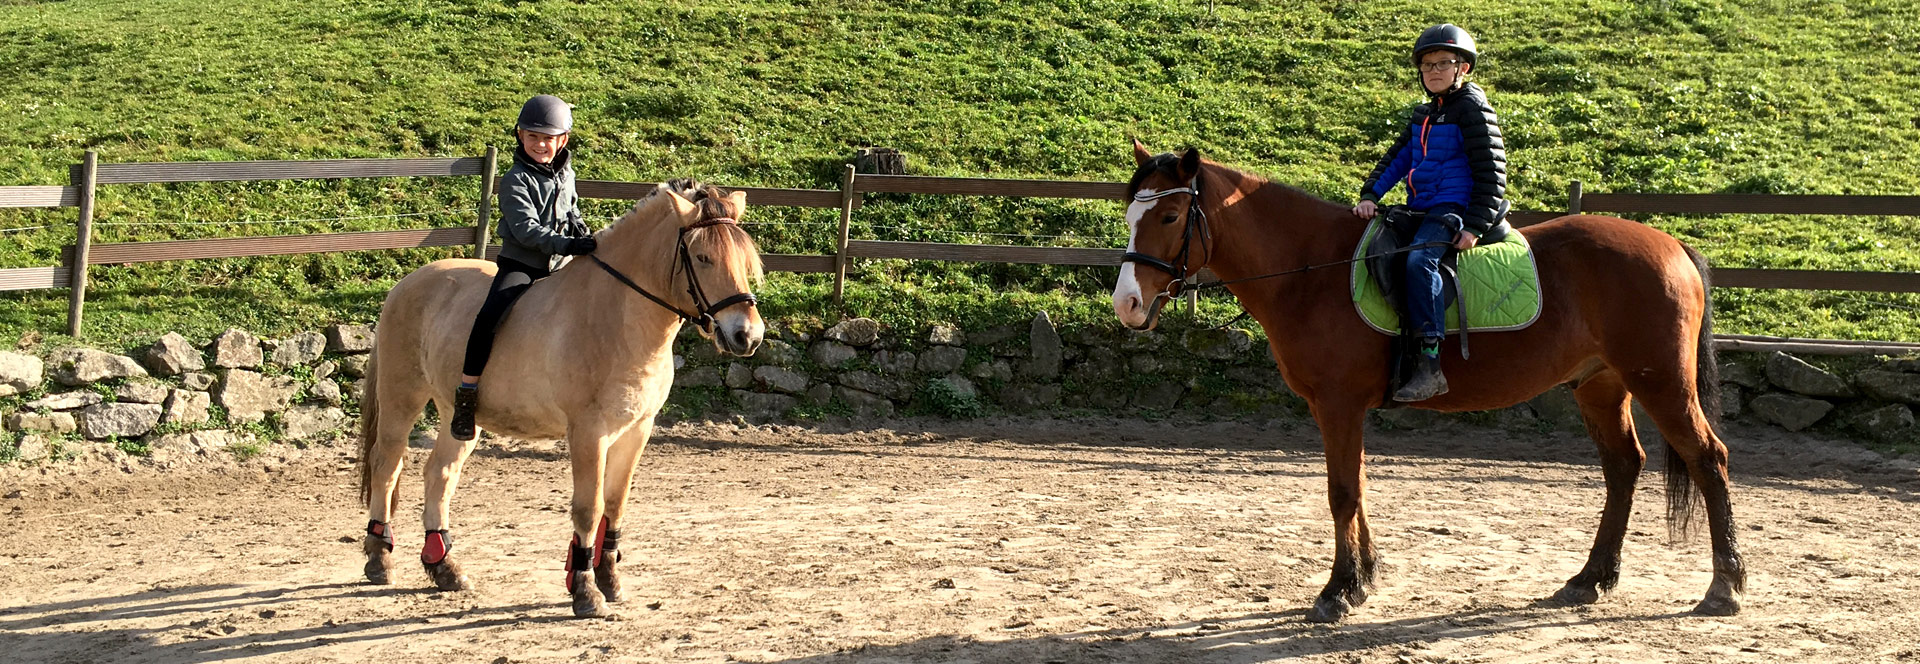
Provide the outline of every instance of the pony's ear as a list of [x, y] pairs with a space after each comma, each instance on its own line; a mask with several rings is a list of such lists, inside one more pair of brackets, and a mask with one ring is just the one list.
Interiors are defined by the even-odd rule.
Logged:
[[662, 184], [661, 188], [667, 196], [667, 200], [671, 202], [675, 214], [684, 220], [697, 220], [699, 215], [699, 207], [694, 203], [669, 186]]
[[1133, 156], [1136, 160], [1136, 165], [1143, 165], [1153, 157], [1145, 145], [1136, 138], [1131, 138]]
[[727, 197], [737, 221], [740, 216], [744, 215], [747, 203], [747, 192], [737, 190], [730, 193]]
[[1179, 177], [1184, 180], [1192, 178], [1199, 171], [1201, 163], [1201, 157], [1199, 148], [1189, 147], [1182, 156], [1179, 166]]

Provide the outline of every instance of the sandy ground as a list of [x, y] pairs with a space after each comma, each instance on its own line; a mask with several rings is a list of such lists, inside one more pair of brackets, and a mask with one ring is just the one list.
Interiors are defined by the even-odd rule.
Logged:
[[[115, 464], [0, 472], [0, 504], [10, 536], [0, 540], [0, 659], [9, 662], [409, 661], [983, 662], [1612, 662], [1920, 662], [1920, 471], [1848, 444], [1735, 425], [1727, 437], [1734, 449], [1736, 515], [1751, 570], [1746, 612], [1730, 619], [1688, 615], [1710, 582], [1705, 536], [1669, 546], [1656, 467], [1643, 477], [1620, 589], [1598, 605], [1573, 609], [1536, 606], [1583, 564], [1604, 495], [1591, 444], [1580, 434], [1526, 434], [1471, 427], [1372, 434], [1370, 515], [1386, 564], [1382, 585], [1345, 625], [1307, 624], [1303, 611], [1328, 576], [1330, 527], [1317, 434], [1309, 425], [1002, 419], [960, 423], [899, 421], [868, 429], [684, 424], [663, 430], [643, 460], [626, 528], [628, 601], [614, 620], [572, 620], [562, 585], [568, 466], [554, 443], [488, 445], [471, 462], [456, 502], [455, 551], [479, 586], [468, 593], [433, 593], [417, 564], [399, 567], [394, 587], [363, 585], [353, 465], [343, 450], [322, 448], [282, 458], [126, 472]], [[419, 547], [417, 449], [402, 490], [401, 552]]]

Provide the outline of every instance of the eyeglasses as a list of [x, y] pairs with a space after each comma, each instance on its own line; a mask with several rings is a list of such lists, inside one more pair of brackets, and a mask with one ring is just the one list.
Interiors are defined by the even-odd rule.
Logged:
[[1458, 60], [1445, 60], [1433, 62], [1423, 62], [1418, 65], [1419, 70], [1426, 72], [1431, 72], [1446, 71], [1455, 69], [1463, 62]]

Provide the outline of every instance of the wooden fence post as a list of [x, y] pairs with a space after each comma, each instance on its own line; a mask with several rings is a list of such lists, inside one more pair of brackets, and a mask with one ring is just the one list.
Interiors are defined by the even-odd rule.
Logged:
[[1568, 215], [1581, 214], [1583, 209], [1582, 194], [1582, 183], [1578, 180], [1573, 180], [1569, 183], [1568, 192]]
[[484, 159], [484, 164], [482, 168], [479, 206], [475, 234], [475, 243], [472, 258], [485, 259], [490, 229], [490, 217], [494, 193], [497, 163], [497, 147], [488, 146]]
[[833, 300], [834, 307], [839, 308], [843, 305], [844, 283], [850, 260], [847, 254], [849, 242], [849, 232], [850, 220], [856, 198], [854, 187], [856, 175], [856, 167], [852, 164], [846, 164], [844, 172], [841, 191], [841, 211], [835, 255], [836, 273]]
[[72, 256], [68, 335], [77, 338], [81, 336], [82, 316], [87, 280], [92, 216], [94, 212], [97, 164], [97, 151], [90, 150], [85, 153], [79, 180], [70, 184], [81, 188], [78, 210], [75, 251]]

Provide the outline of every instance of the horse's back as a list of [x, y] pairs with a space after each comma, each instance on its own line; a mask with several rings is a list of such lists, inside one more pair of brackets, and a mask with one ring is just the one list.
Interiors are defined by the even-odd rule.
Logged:
[[474, 259], [443, 259], [419, 268], [396, 283], [383, 304], [379, 324], [376, 329], [376, 346], [380, 364], [397, 372], [412, 374], [446, 362], [448, 357], [434, 357], [433, 349], [462, 348], [497, 268], [493, 262]]

